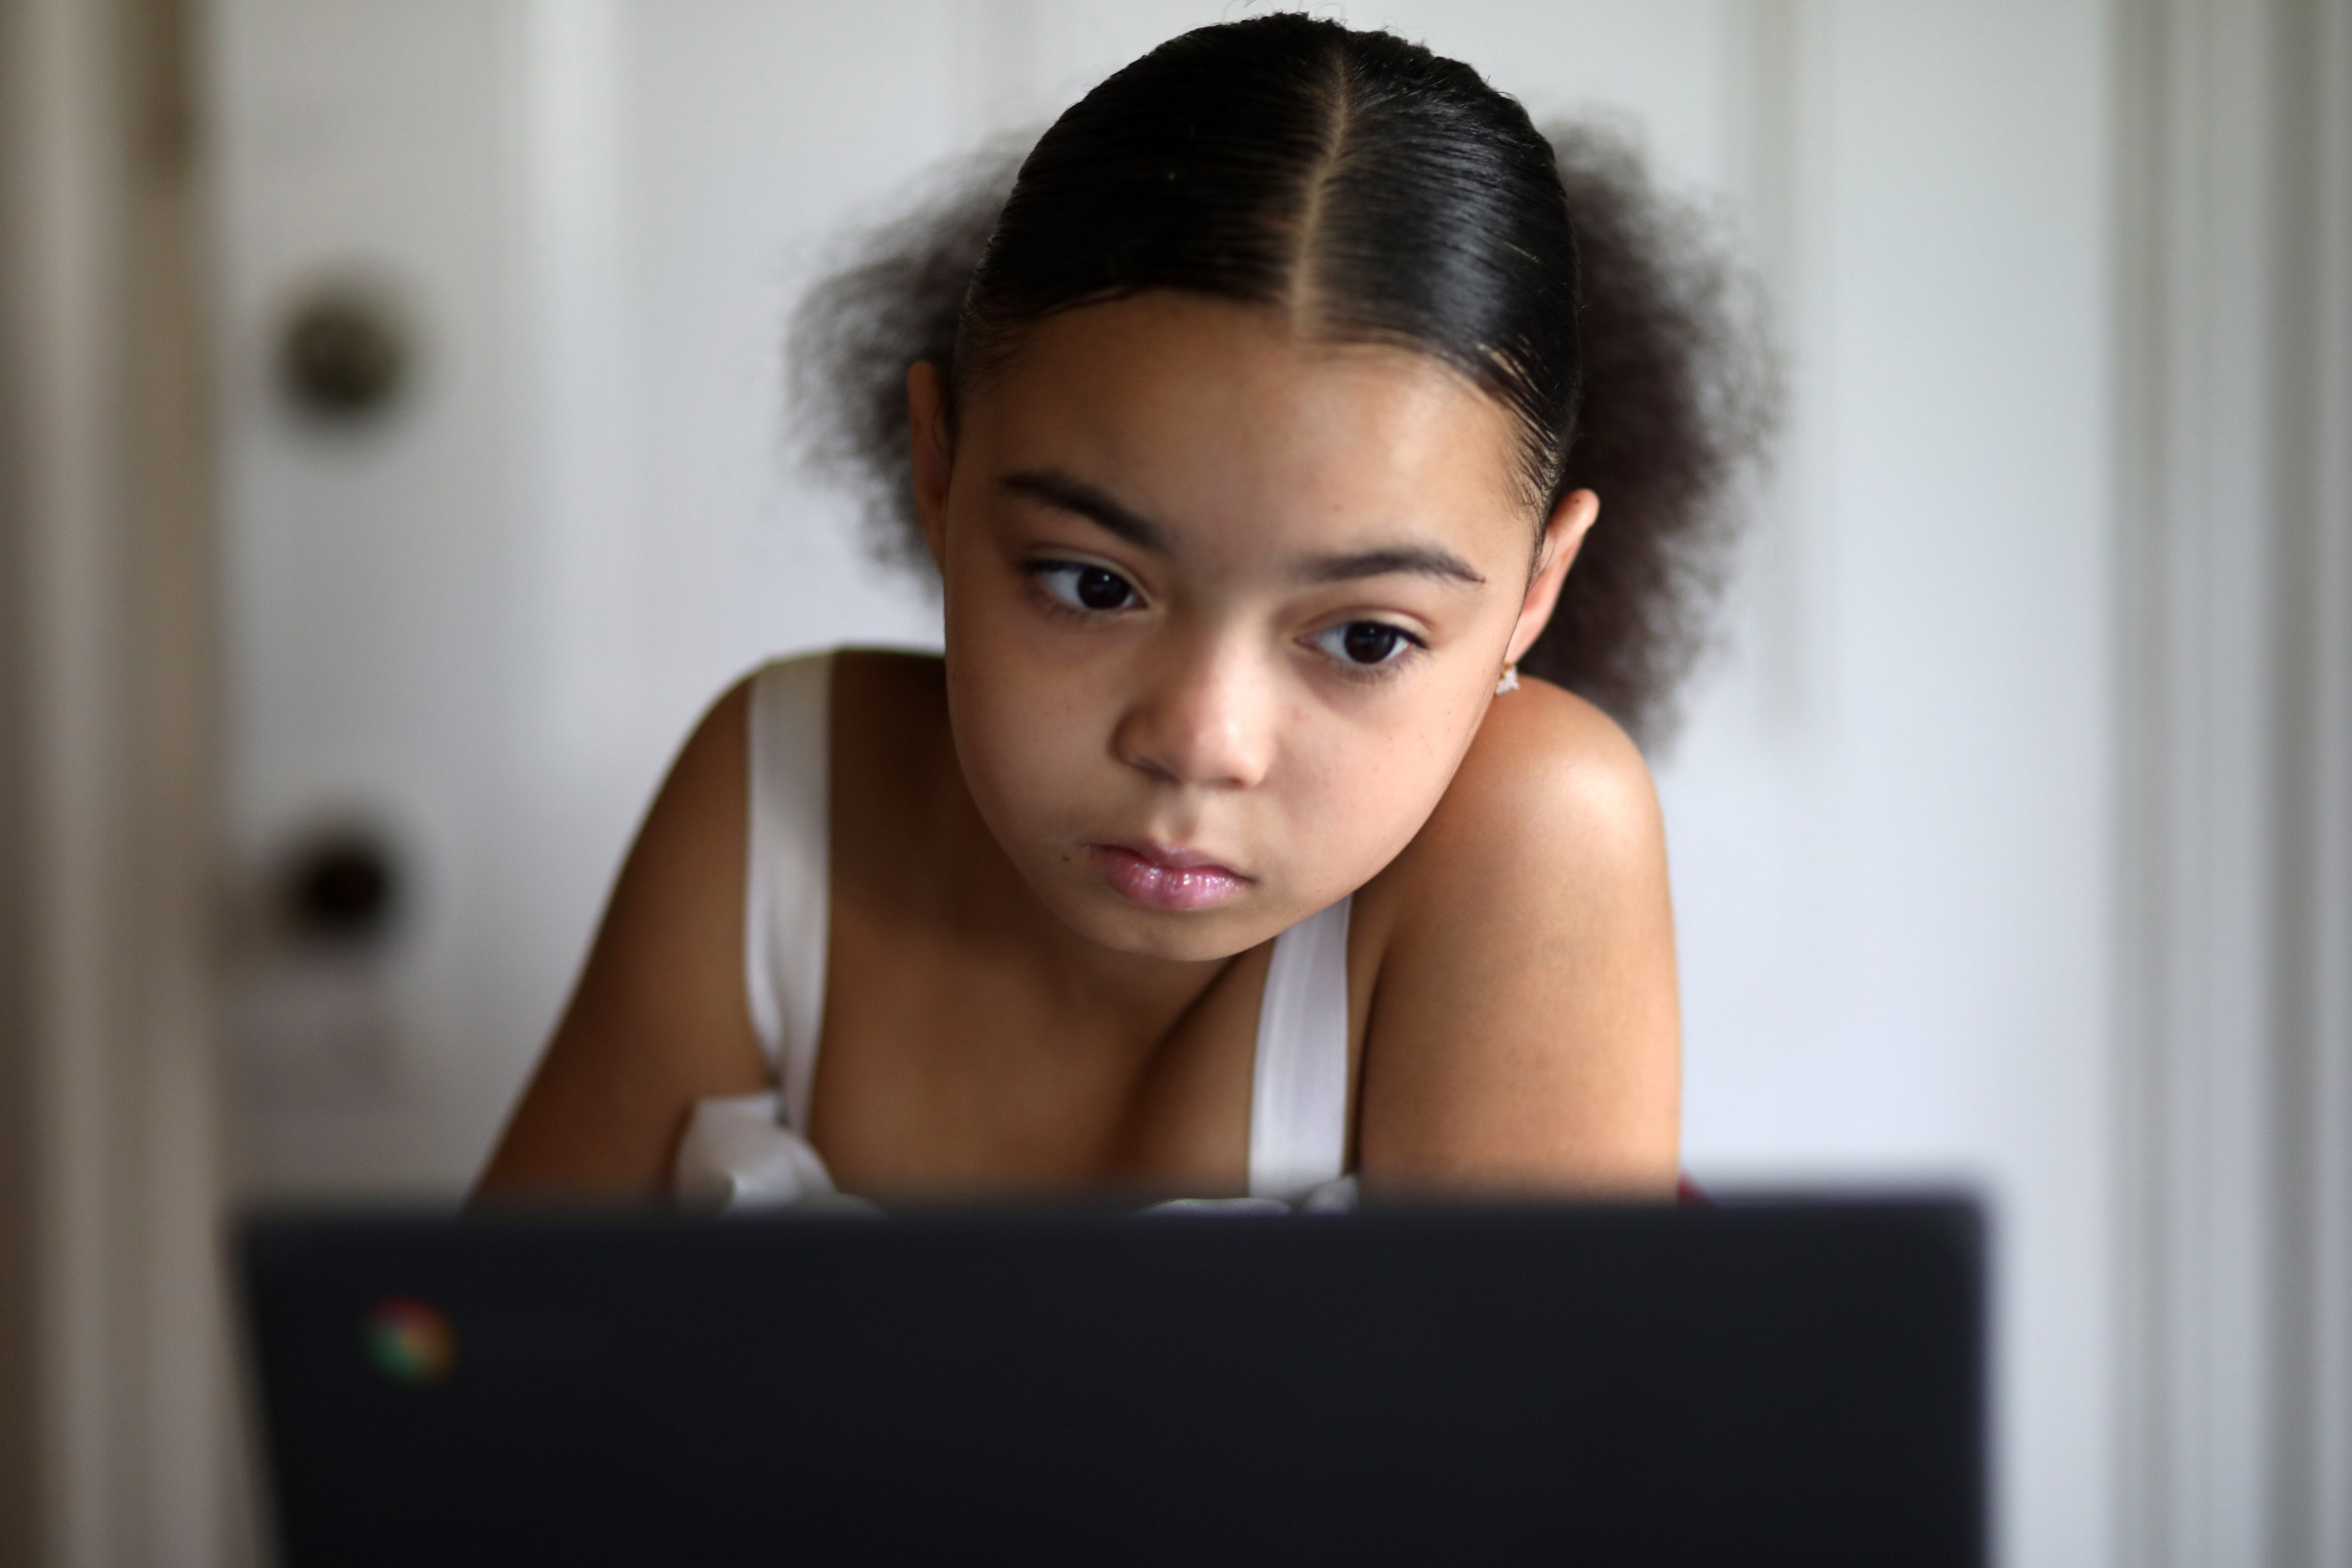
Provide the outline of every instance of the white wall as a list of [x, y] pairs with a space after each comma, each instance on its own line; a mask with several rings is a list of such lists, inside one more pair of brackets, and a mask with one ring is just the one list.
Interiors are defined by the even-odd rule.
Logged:
[[[424, 889], [419, 917], [384, 970], [324, 1004], [288, 1001], [307, 981], [257, 946], [245, 960], [252, 1170], [260, 1187], [455, 1186], [471, 1171], [558, 1005], [633, 819], [700, 703], [763, 653], [846, 638], [923, 641], [935, 634], [922, 601], [859, 565], [842, 500], [808, 489], [785, 461], [779, 396], [782, 316], [846, 221], [887, 212], [904, 181], [997, 127], [1038, 123], [1103, 72], [1176, 29], [1225, 14], [1215, 2], [823, 5], [789, 0], [219, 0], [211, 37], [219, 110], [235, 843], [255, 876], [289, 833], [325, 813], [373, 814], [405, 836]], [[1717, 202], [1774, 287], [1794, 357], [1795, 422], [1723, 658], [1696, 693], [1690, 728], [1661, 768], [1675, 868], [1688, 1023], [1687, 1159], [1703, 1181], [1961, 1181], [1989, 1196], [1999, 1222], [2006, 1560], [2071, 1567], [2107, 1558], [2111, 689], [2105, 11], [2096, 0], [1584, 0], [1347, 5], [1473, 61], [1539, 112], [1603, 112], [1639, 131], [1670, 184]], [[382, 429], [323, 440], [279, 407], [265, 374], [272, 322], [304, 276], [362, 262], [407, 287], [427, 353], [419, 395]]]
[[1800, 404], [1780, 498], [1777, 603], [1751, 603], [1740, 652], [1706, 693], [1685, 743], [1664, 771], [1687, 1006], [1686, 1156], [1702, 1176], [1962, 1179], [1991, 1200], [1999, 1230], [2004, 1492], [2011, 1562], [2096, 1563], [2107, 1546], [2113, 1197], [2110, 1119], [2113, 710], [2105, 16], [2095, 5], [1862, 5], [1807, 11], [1802, 28], [1793, 313]]

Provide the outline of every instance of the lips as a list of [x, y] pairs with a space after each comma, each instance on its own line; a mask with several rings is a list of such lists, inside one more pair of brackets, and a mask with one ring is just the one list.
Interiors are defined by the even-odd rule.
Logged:
[[1088, 853], [1096, 868], [1110, 887], [1133, 901], [1150, 908], [1176, 911], [1196, 910], [1213, 907], [1241, 894], [1252, 879], [1219, 863], [1204, 853], [1149, 843], [1089, 845]]

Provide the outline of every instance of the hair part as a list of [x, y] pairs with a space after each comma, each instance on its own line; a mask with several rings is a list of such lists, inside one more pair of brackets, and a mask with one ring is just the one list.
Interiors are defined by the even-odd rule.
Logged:
[[1704, 650], [1737, 539], [1736, 478], [1763, 453], [1778, 415], [1777, 375], [1736, 272], [1696, 211], [1661, 197], [1626, 141], [1590, 126], [1533, 127], [1519, 106], [1464, 66], [1391, 36], [1286, 14], [1201, 29], [1171, 41], [1104, 81], [1041, 136], [1024, 159], [1002, 147], [962, 165], [808, 295], [793, 323], [793, 391], [814, 465], [864, 497], [870, 542], [883, 560], [929, 568], [912, 494], [906, 373], [924, 360], [945, 371], [952, 396], [969, 395], [1011, 359], [1030, 326], [1063, 310], [1165, 289], [1276, 310], [1312, 337], [1402, 347], [1444, 363], [1511, 415], [1535, 527], [1572, 489], [1592, 489], [1602, 505], [1546, 631], [1520, 664], [1590, 699], [1649, 744], [1672, 731], [1675, 691]]
[[1108, 78], [1048, 128], [1023, 165], [967, 292], [951, 363], [953, 386], [967, 391], [1016, 350], [1025, 329], [1063, 310], [1165, 289], [1274, 309], [1310, 338], [1402, 346], [1444, 362], [1512, 414], [1530, 511], [1545, 515], [1560, 495], [1580, 378], [1575, 243], [1553, 152], [1516, 100], [1493, 89], [1469, 68], [1393, 36], [1290, 13], [1197, 29], [1171, 40]]

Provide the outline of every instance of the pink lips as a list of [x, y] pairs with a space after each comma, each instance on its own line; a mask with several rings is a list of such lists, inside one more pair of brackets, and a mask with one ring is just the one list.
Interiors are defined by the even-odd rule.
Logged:
[[1136, 844], [1095, 844], [1087, 847], [1095, 866], [1110, 886], [1129, 899], [1147, 907], [1179, 911], [1202, 910], [1228, 900], [1244, 889], [1251, 879], [1201, 853], [1149, 843]]

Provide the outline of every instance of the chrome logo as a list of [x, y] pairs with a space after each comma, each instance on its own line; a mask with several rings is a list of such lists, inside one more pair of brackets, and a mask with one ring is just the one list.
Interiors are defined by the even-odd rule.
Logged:
[[367, 1314], [363, 1327], [363, 1342], [368, 1360], [389, 1380], [407, 1386], [422, 1386], [444, 1381], [454, 1366], [457, 1342], [447, 1320], [431, 1305], [413, 1298], [396, 1297], [379, 1301]]

